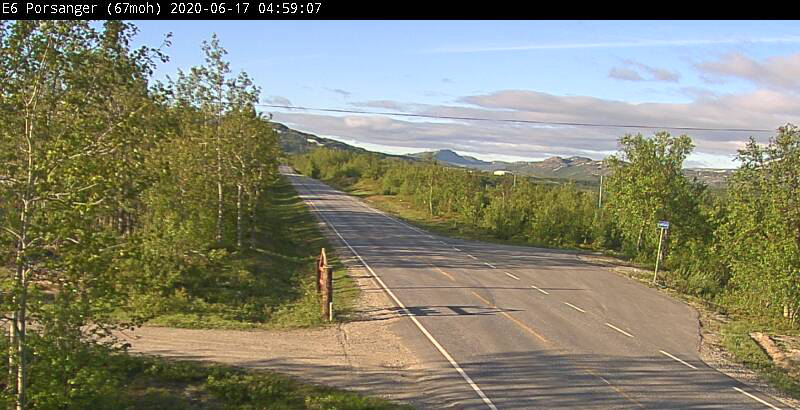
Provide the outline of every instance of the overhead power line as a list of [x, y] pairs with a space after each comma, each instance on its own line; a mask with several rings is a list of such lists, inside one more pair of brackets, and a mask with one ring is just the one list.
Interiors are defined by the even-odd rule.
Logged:
[[501, 118], [487, 118], [463, 116], [432, 115], [395, 112], [353, 110], [283, 105], [265, 104], [256, 104], [257, 106], [273, 108], [339, 113], [393, 116], [439, 119], [493, 122], [510, 123], [535, 124], [540, 125], [557, 125], [591, 127], [626, 128], [655, 129], [663, 129], [693, 131], [745, 132], [774, 132], [774, 130], [765, 129], [721, 128], [688, 127], [676, 126], [633, 125], [627, 124], [605, 124], [582, 122], [568, 122], [546, 121], [528, 120]]

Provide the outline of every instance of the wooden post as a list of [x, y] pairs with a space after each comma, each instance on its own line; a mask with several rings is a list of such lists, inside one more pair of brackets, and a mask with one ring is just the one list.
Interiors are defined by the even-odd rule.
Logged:
[[332, 313], [333, 290], [332, 281], [333, 283], [332, 273], [332, 269], [326, 266], [322, 270], [322, 284], [323, 284], [321, 297], [322, 311], [323, 318], [330, 321], [332, 320], [333, 312]]
[[334, 314], [333, 309], [333, 272], [332, 268], [326, 267], [326, 299], [325, 299], [328, 311], [327, 317], [328, 321], [332, 322]]
[[325, 248], [322, 248], [320, 256], [318, 257], [317, 270], [317, 278], [316, 285], [317, 291], [319, 294], [322, 290], [323, 284], [323, 270], [327, 265], [327, 259], [326, 255]]
[[324, 248], [322, 248], [321, 253], [318, 259], [317, 270], [317, 289], [320, 296], [322, 307], [322, 313], [324, 320], [333, 321], [333, 272], [332, 268], [328, 266], [326, 253]]

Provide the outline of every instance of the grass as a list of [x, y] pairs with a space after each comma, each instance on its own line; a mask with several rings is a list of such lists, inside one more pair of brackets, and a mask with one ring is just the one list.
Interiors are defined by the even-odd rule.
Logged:
[[361, 410], [410, 410], [410, 406], [398, 405], [379, 398], [363, 396], [349, 391], [305, 383], [290, 377], [267, 371], [246, 370], [228, 366], [204, 364], [184, 361], [174, 361], [158, 358], [123, 355], [116, 355], [109, 357], [114, 366], [125, 371], [121, 381], [118, 400], [126, 405], [120, 409], [153, 410], [167, 409], [184, 410], [249, 410], [262, 409], [267, 410], [318, 409]]
[[[186, 284], [185, 291], [179, 290], [163, 300], [143, 299], [138, 304], [146, 306], [159, 305], [157, 314], [146, 323], [150, 325], [191, 328], [242, 329], [275, 329], [317, 326], [324, 324], [315, 283], [316, 260], [321, 248], [332, 249], [321, 234], [316, 220], [288, 182], [281, 179], [271, 187], [258, 211], [259, 225], [256, 249], [240, 252], [232, 252], [218, 265], [192, 275], [192, 282]], [[353, 307], [359, 295], [359, 289], [332, 252], [328, 252], [334, 271], [334, 293], [335, 319], [342, 320]]]
[[780, 322], [771, 323], [755, 318], [739, 318], [721, 326], [721, 341], [726, 350], [734, 354], [738, 361], [758, 374], [771, 385], [795, 398], [800, 400], [800, 380], [789, 375], [786, 370], [775, 365], [767, 353], [748, 335], [752, 332], [762, 332], [770, 334], [795, 335], [800, 335], [797, 329]]

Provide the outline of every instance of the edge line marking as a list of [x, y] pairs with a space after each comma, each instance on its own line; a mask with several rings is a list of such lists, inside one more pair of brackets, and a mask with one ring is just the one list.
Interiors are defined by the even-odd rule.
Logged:
[[737, 387], [733, 387], [733, 389], [757, 401], [775, 410], [783, 410], [761, 399], [756, 396], [749, 393]]
[[564, 304], [574, 309], [583, 313], [586, 313], [586, 311], [568, 302], [561, 302]]
[[660, 353], [661, 353], [695, 370], [698, 370], [698, 368], [683, 360], [665, 351], [659, 349]]
[[605, 324], [609, 327], [629, 337], [633, 338], [635, 337], [631, 334], [611, 324], [606, 322]]
[[[408, 313], [407, 315], [418, 328], [426, 337], [448, 361], [452, 366], [478, 395], [489, 408], [493, 410], [498, 410], [491, 400], [485, 394], [444, 348], [418, 320], [415, 316], [411, 315], [408, 309], [386, 285], [382, 280], [375, 272], [365, 261], [350, 245], [338, 231], [318, 209], [312, 201], [307, 201], [317, 213], [369, 271], [387, 293], [402, 309]], [[309, 188], [310, 192], [314, 190]]]

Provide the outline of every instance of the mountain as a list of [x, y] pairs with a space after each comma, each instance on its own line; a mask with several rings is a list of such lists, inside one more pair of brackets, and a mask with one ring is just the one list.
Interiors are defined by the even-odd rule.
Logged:
[[[485, 161], [469, 156], [461, 155], [449, 149], [423, 152], [406, 155], [395, 155], [373, 152], [384, 157], [399, 158], [414, 161], [435, 159], [438, 163], [490, 172], [502, 170], [521, 175], [549, 179], [563, 179], [591, 183], [599, 181], [601, 175], [609, 175], [605, 161], [577, 156], [565, 158], [556, 156], [540, 161], [520, 161], [516, 162], [496, 161]], [[371, 152], [342, 142], [294, 130], [280, 123], [271, 123], [278, 134], [281, 148], [288, 155], [304, 153], [318, 147], [323, 147], [363, 153]], [[714, 188], [723, 188], [734, 169], [692, 168], [684, 170], [684, 175], [691, 179], [695, 178]]]
[[546, 159], [542, 161], [519, 162], [509, 163], [505, 169], [509, 171], [523, 175], [528, 175], [543, 178], [561, 178], [585, 181], [599, 180], [600, 175], [607, 175], [608, 171], [604, 161], [592, 160], [591, 158], [574, 156], [566, 158], [555, 156]]
[[300, 154], [305, 153], [317, 147], [323, 147], [355, 152], [364, 153], [370, 152], [365, 149], [353, 146], [342, 142], [327, 138], [317, 136], [313, 134], [301, 132], [290, 128], [280, 123], [272, 122], [271, 125], [278, 135], [279, 143], [281, 150], [288, 155]]
[[409, 154], [409, 156], [416, 158], [428, 160], [433, 159], [437, 161], [447, 163], [453, 165], [481, 169], [492, 164], [491, 162], [483, 161], [473, 157], [460, 155], [453, 151], [448, 149], [435, 151], [423, 152], [413, 154]]

